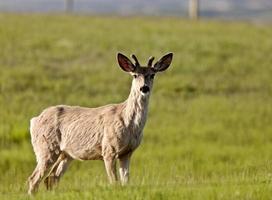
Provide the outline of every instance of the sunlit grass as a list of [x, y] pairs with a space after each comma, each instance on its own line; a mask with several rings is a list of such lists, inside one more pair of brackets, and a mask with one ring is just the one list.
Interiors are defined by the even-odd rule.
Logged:
[[174, 53], [173, 65], [163, 74], [156, 76], [150, 103], [149, 117], [145, 130], [143, 142], [132, 158], [130, 186], [109, 186], [102, 161], [73, 162], [57, 188], [53, 191], [47, 192], [42, 185], [37, 199], [188, 199], [270, 199], [272, 188], [272, 125], [272, 108], [271, 101], [272, 83], [271, 79], [272, 69], [272, 28], [268, 26], [259, 26], [238, 22], [214, 22], [208, 21], [192, 22], [174, 18], [134, 18], [46, 15], [22, 15], [0, 14], [0, 79], [1, 87], [0, 106], [0, 167], [2, 174], [0, 178], [0, 199], [28, 199], [26, 181], [35, 166], [35, 160], [30, 141], [28, 129], [29, 120], [50, 105], [65, 104], [88, 106], [96, 106], [124, 101], [128, 94], [130, 85], [130, 77], [118, 68], [115, 57], [118, 51], [128, 54], [135, 53], [143, 64], [152, 55], [158, 59], [161, 55], [169, 51]]

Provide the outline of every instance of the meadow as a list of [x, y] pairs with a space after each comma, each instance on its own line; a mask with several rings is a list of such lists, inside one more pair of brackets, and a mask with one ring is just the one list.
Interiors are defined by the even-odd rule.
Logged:
[[155, 77], [153, 91], [150, 101], [149, 117], [145, 128], [143, 141], [132, 157], [130, 184], [125, 187], [109, 185], [102, 161], [73, 162], [60, 182], [59, 186], [52, 191], [46, 191], [43, 183], [34, 199], [131, 199], [135, 200], [150, 199], [176, 199], [267, 200], [271, 199], [272, 189], [272, 58], [272, 25], [254, 24], [245, 22], [209, 21], [205, 20], [194, 22], [178, 18], [126, 17], [65, 15], [13, 14], [0, 14], [0, 184], [0, 199], [28, 199], [26, 181], [36, 165], [29, 134], [29, 120], [50, 105], [65, 104], [92, 107], [125, 101], [130, 89], [131, 77], [118, 68], [116, 57], [117, 51], [128, 55], [133, 53], [137, 55], [141, 63], [146, 63], [149, 56], [154, 56], [158, 59], [161, 55], [170, 51], [174, 53], [174, 60], [168, 71]]

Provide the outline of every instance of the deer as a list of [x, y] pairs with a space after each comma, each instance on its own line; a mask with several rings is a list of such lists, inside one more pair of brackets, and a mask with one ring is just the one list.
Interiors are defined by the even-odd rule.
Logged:
[[128, 98], [123, 102], [118, 104], [111, 104], [94, 108], [90, 108], [77, 106], [59, 105], [49, 107], [43, 110], [39, 116], [33, 117], [30, 121], [30, 129], [31, 141], [36, 158], [37, 165], [30, 177], [28, 179], [28, 194], [31, 195], [37, 192], [40, 183], [43, 179], [47, 189], [51, 189], [56, 184], [63, 175], [72, 160], [77, 160], [81, 161], [90, 160], [103, 160], [110, 184], [117, 183], [118, 179], [116, 169], [116, 164], [119, 160], [119, 176], [122, 185], [126, 185], [129, 180], [129, 170], [131, 157], [133, 153], [140, 144], [143, 136], [143, 131], [147, 118], [149, 99], [152, 89], [154, 76], [159, 72], [165, 71], [170, 65], [173, 57], [173, 53], [166, 54], [153, 65], [154, 57], [150, 57], [146, 65], [142, 67], [135, 55], [131, 56], [134, 62], [124, 55], [118, 52], [117, 57], [118, 63], [121, 69], [128, 73], [133, 77], [130, 91]]

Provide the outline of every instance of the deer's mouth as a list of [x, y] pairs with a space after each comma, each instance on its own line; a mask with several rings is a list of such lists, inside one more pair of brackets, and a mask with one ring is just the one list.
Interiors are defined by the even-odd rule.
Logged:
[[144, 86], [140, 88], [140, 91], [144, 94], [146, 94], [150, 92], [150, 88], [148, 86]]

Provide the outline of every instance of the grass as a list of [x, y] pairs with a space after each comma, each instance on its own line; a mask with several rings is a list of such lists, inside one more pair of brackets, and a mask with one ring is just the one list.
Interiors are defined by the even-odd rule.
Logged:
[[129, 18], [84, 16], [0, 14], [0, 81], [1, 85], [0, 112], [0, 199], [28, 199], [26, 180], [36, 165], [28, 131], [29, 120], [50, 105], [63, 104], [79, 105], [93, 107], [110, 103], [123, 101], [128, 95], [131, 78], [118, 68], [115, 56], [118, 51], [128, 54], [135, 53], [143, 64], [152, 54], [157, 58], [169, 51], [175, 52], [173, 64], [167, 72], [156, 77], [150, 103], [149, 117], [145, 130], [143, 142], [132, 158], [130, 186], [124, 187], [108, 185], [102, 161], [73, 162], [57, 188], [53, 191], [47, 192], [42, 185], [36, 199], [208, 199], [243, 199], [247, 200], [264, 199], [271, 199], [272, 185], [272, 106], [271, 102], [272, 92], [272, 53], [272, 26], [256, 25], [240, 22], [225, 22], [207, 21], [193, 22], [175, 18], [147, 18], [135, 17]]

